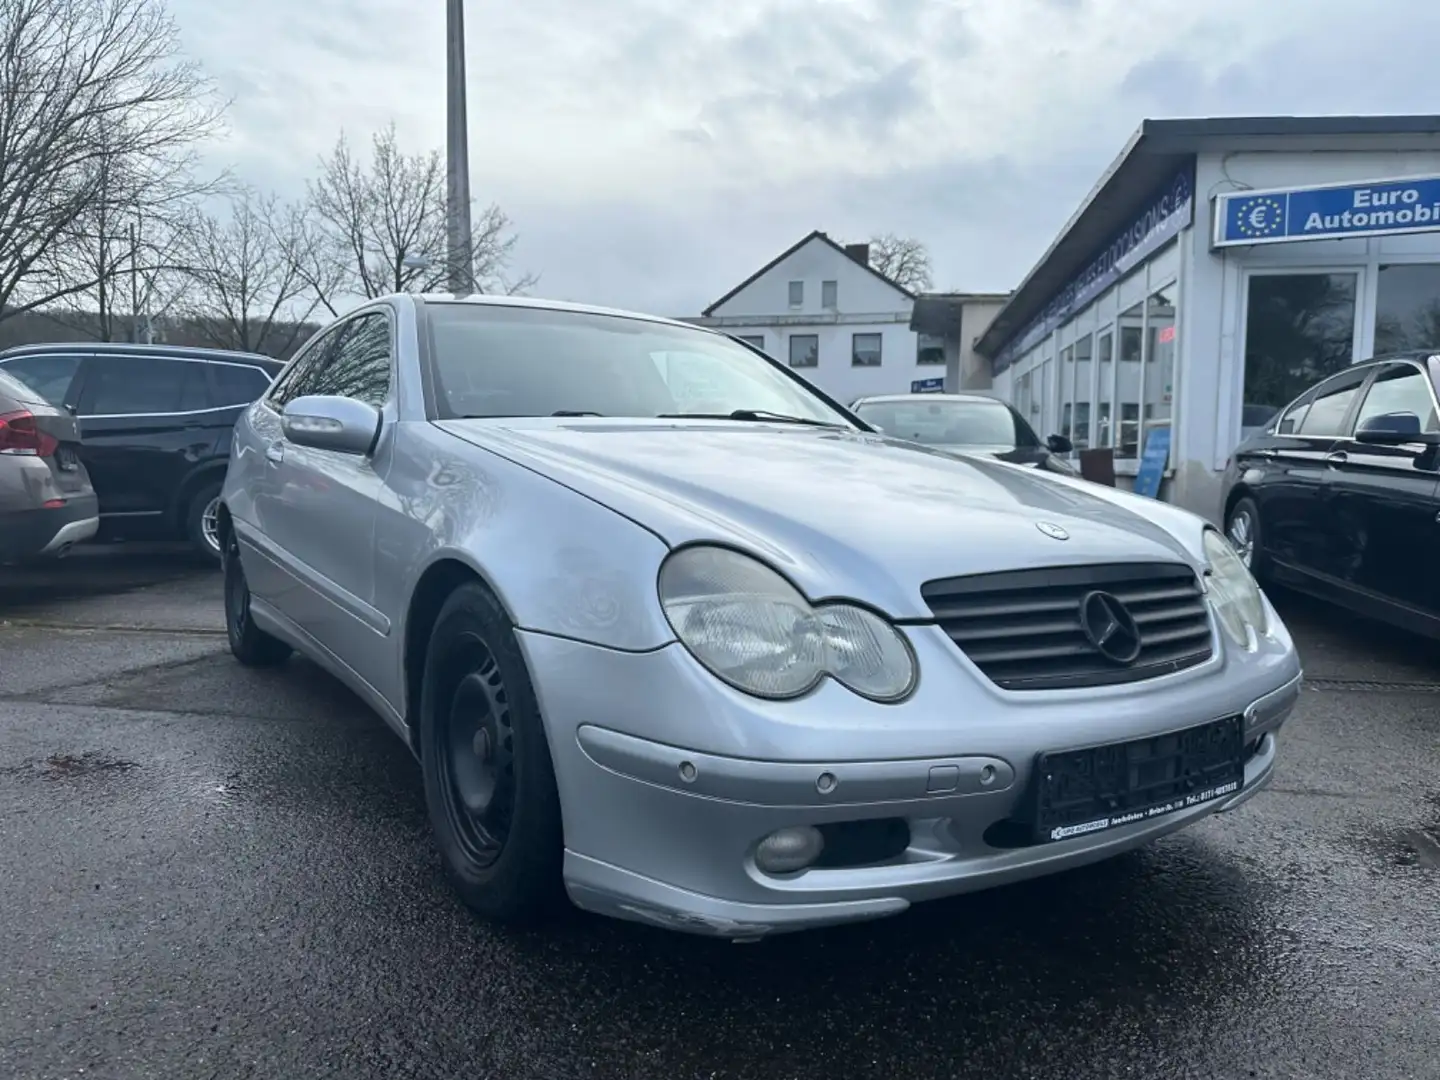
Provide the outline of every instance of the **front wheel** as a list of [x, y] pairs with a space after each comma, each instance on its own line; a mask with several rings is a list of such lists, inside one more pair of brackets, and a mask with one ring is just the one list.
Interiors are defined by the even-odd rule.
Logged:
[[1261, 542], [1261, 529], [1258, 508], [1254, 500], [1247, 496], [1238, 500], [1230, 510], [1226, 520], [1226, 535], [1240, 559], [1258, 580], [1264, 569]]
[[510, 621], [489, 591], [477, 583], [462, 585], [449, 597], [438, 616], [425, 657], [420, 713], [421, 757], [428, 811], [445, 867], [465, 903], [483, 917], [500, 922], [519, 922], [546, 912], [560, 895], [563, 837], [559, 799], [546, 736], [531, 682]]

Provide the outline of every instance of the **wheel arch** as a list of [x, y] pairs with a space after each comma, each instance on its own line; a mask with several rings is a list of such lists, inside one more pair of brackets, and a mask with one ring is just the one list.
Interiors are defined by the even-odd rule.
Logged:
[[1222, 510], [1222, 529], [1228, 527], [1230, 514], [1239, 501], [1246, 498], [1254, 499], [1254, 493], [1244, 482], [1235, 484], [1227, 495]]
[[481, 570], [472, 563], [452, 553], [445, 553], [433, 560], [419, 576], [410, 596], [401, 630], [403, 646], [402, 667], [404, 694], [404, 715], [412, 750], [418, 755], [420, 751], [420, 696], [427, 648], [440, 611], [451, 594], [463, 584], [476, 584], [487, 590], [514, 625], [515, 620], [511, 610], [500, 593]]
[[205, 484], [213, 482], [223, 484], [228, 466], [228, 457], [203, 462], [192, 469], [182, 481], [172, 502], [169, 518], [172, 527], [183, 530], [185, 523], [185, 515], [194, 496]]

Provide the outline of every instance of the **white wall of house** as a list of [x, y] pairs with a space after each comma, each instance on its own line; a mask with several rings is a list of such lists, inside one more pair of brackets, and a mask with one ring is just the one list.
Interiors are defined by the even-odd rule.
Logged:
[[[692, 322], [754, 339], [765, 351], [842, 403], [867, 394], [909, 392], [913, 380], [946, 377], [943, 352], [934, 363], [919, 364], [917, 353], [918, 335], [909, 329], [912, 299], [821, 237], [813, 237], [726, 300]], [[878, 366], [857, 364], [857, 334], [862, 355], [870, 354], [877, 334], [880, 354]], [[815, 346], [813, 367], [797, 363], [811, 355], [810, 345]], [[798, 281], [798, 298], [791, 290]]]

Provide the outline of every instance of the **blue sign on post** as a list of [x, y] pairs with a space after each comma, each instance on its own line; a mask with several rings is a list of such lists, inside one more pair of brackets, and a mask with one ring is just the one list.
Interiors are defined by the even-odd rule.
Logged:
[[1146, 439], [1134, 483], [1133, 492], [1152, 498], [1157, 498], [1166, 467], [1171, 446], [1172, 429], [1167, 426], [1153, 429]]
[[944, 392], [944, 377], [935, 377], [930, 379], [912, 380], [911, 385], [911, 393]]
[[1360, 184], [1328, 185], [1278, 190], [1226, 192], [1215, 197], [1213, 247], [1219, 247], [1440, 231], [1440, 175], [1375, 181]]

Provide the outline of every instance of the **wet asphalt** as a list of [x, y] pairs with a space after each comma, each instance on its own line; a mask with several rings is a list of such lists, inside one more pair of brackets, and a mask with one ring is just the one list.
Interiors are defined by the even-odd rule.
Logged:
[[0, 572], [0, 1078], [156, 1077], [841, 1078], [1440, 1078], [1440, 648], [1290, 596], [1275, 597], [1300, 642], [1311, 683], [1285, 733], [1276, 783], [1244, 808], [1107, 863], [1038, 882], [916, 907], [897, 919], [737, 947], [571, 913], [541, 931], [502, 932], [471, 919], [445, 885], [425, 819], [418, 768], [398, 741], [342, 687], [303, 660], [266, 674], [242, 670], [225, 651], [218, 574], [164, 548], [84, 551], [44, 571]]

